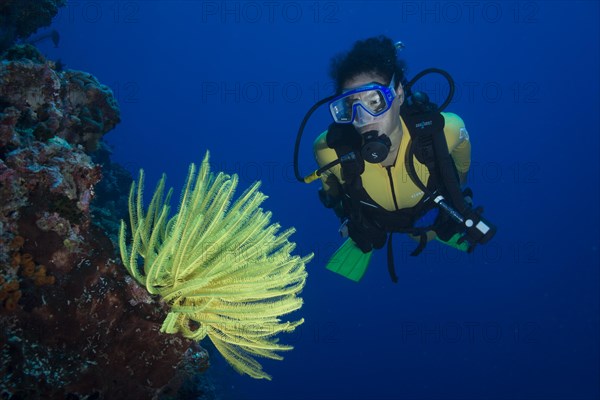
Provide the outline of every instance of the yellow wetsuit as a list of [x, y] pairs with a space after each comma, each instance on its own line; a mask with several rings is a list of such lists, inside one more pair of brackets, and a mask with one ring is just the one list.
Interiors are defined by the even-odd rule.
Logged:
[[[369, 196], [381, 207], [388, 211], [393, 211], [413, 207], [420, 201], [424, 194], [413, 182], [408, 175], [404, 161], [410, 138], [409, 131], [401, 117], [402, 132], [403, 132], [400, 146], [395, 163], [390, 167], [365, 162], [365, 168], [361, 177], [363, 186]], [[444, 131], [449, 151], [459, 173], [465, 174], [469, 171], [471, 147], [468, 134], [465, 128], [463, 120], [457, 115], [452, 113], [442, 113], [445, 121]], [[328, 147], [326, 141], [326, 130], [315, 141], [313, 146], [317, 163], [321, 167], [338, 158], [334, 149]], [[323, 187], [330, 195], [337, 196], [343, 182], [340, 165], [339, 164], [321, 175]], [[425, 166], [415, 159], [414, 163], [416, 172], [421, 181], [426, 184], [429, 177], [429, 172]]]

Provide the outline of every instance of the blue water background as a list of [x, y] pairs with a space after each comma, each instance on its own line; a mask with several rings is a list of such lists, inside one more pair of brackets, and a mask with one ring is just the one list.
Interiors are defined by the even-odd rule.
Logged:
[[[170, 184], [180, 190], [190, 162], [200, 162], [209, 149], [214, 169], [240, 174], [241, 189], [260, 179], [269, 198], [264, 205], [284, 227], [295, 226], [299, 254], [314, 253], [301, 311], [293, 315], [307, 320], [294, 334], [281, 336], [281, 341], [296, 346], [282, 361], [264, 361], [265, 369], [275, 377], [271, 383], [237, 375], [214, 350], [212, 375], [226, 399], [591, 399], [599, 397], [599, 133], [599, 6], [597, 1], [442, 2], [401, 1], [231, 2], [164, 1], [71, 1], [53, 22], [62, 37], [58, 49], [46, 42], [39, 45], [48, 58], [61, 59], [69, 68], [88, 71], [114, 90], [122, 112], [122, 122], [106, 138], [114, 150], [114, 158], [135, 174], [144, 167], [149, 189], [164, 171]], [[432, 243], [419, 258], [408, 257], [415, 243], [398, 236], [394, 243], [399, 284], [392, 284], [386, 272], [384, 251], [376, 254], [364, 280], [357, 285], [324, 269], [328, 257], [340, 244], [337, 218], [317, 200], [318, 182], [308, 186], [294, 181], [291, 156], [298, 124], [310, 106], [333, 90], [328, 74], [330, 57], [351, 47], [355, 40], [381, 34], [404, 42], [409, 78], [428, 66], [446, 69], [456, 81], [457, 94], [448, 109], [464, 118], [473, 145], [471, 181], [476, 203], [485, 205], [485, 215], [500, 227], [494, 241], [469, 256]], [[305, 175], [315, 168], [310, 143], [331, 122], [323, 109], [307, 124], [299, 163]], [[446, 90], [442, 80], [430, 78], [421, 85], [439, 102]]]

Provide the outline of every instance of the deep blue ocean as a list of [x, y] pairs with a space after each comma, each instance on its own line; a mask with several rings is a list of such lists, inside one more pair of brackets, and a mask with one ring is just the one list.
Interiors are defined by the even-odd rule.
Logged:
[[[135, 174], [144, 167], [148, 191], [165, 171], [170, 185], [180, 190], [191, 162], [199, 163], [209, 149], [213, 169], [240, 174], [240, 191], [258, 179], [269, 198], [264, 205], [284, 227], [296, 226], [297, 253], [316, 253], [309, 265], [303, 308], [292, 316], [307, 320], [295, 333], [281, 336], [281, 342], [295, 345], [282, 361], [264, 361], [265, 370], [274, 376], [271, 382], [238, 375], [206, 341], [212, 357], [210, 376], [224, 399], [598, 399], [600, 395], [599, 260], [600, 10], [598, 1], [98, 1], [74, 0], [62, 9], [52, 25], [61, 34], [58, 48], [46, 41], [38, 46], [49, 59], [61, 59], [67, 68], [87, 71], [112, 88], [121, 108], [122, 122], [104, 138], [113, 148], [113, 158]], [[319, 183], [301, 184], [294, 179], [292, 159], [295, 136], [305, 112], [318, 100], [333, 93], [328, 71], [331, 57], [350, 48], [356, 40], [383, 34], [407, 46], [399, 55], [407, 62], [409, 79], [428, 66], [448, 70], [456, 82], [456, 95], [447, 110], [463, 117], [472, 142], [472, 164], [469, 180], [477, 204], [485, 205], [485, 215], [500, 228], [494, 240], [468, 256], [434, 242], [418, 258], [409, 256], [415, 245], [410, 239], [396, 235], [394, 248], [399, 283], [392, 283], [387, 273], [385, 250], [376, 253], [362, 283], [352, 282], [325, 269], [327, 259], [342, 242], [337, 232], [339, 221], [317, 198]], [[302, 140], [300, 168], [305, 175], [316, 169], [310, 144], [331, 122], [325, 106], [309, 121]], [[443, 80], [425, 77], [419, 87], [439, 102], [447, 90]]]

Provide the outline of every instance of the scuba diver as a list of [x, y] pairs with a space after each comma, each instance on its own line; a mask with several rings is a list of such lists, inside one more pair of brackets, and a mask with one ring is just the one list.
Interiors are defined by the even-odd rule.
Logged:
[[[336, 85], [336, 94], [317, 102], [305, 116], [297, 136], [294, 157], [296, 179], [307, 184], [320, 178], [322, 185], [318, 195], [325, 207], [332, 209], [341, 220], [340, 233], [346, 240], [330, 259], [327, 268], [357, 282], [364, 276], [373, 251], [387, 246], [388, 270], [392, 280], [397, 283], [392, 246], [392, 233], [404, 233], [419, 242], [411, 255], [417, 256], [429, 242], [434, 239], [462, 251], [471, 252], [477, 244], [487, 243], [495, 234], [497, 228], [483, 218], [481, 207], [473, 208], [471, 190], [464, 187], [470, 166], [471, 144], [464, 122], [458, 115], [442, 111], [450, 103], [454, 90], [453, 80], [445, 71], [433, 68], [423, 71], [409, 82], [404, 75], [405, 63], [397, 58], [397, 52], [405, 46], [382, 35], [356, 42], [350, 51], [332, 59], [331, 75]], [[327, 103], [334, 122], [314, 141], [313, 148], [319, 169], [306, 177], [300, 175], [298, 167], [299, 144], [306, 123], [313, 111]], [[450, 91], [444, 103], [438, 107], [422, 92], [412, 93], [411, 86], [429, 72], [441, 74], [449, 81]]]

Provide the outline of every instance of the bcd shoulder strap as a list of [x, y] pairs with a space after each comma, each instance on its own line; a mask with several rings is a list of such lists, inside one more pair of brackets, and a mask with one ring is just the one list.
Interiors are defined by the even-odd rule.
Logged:
[[446, 194], [455, 208], [461, 213], [468, 207], [462, 194], [455, 164], [449, 152], [444, 130], [445, 121], [443, 116], [431, 102], [425, 107], [408, 105], [401, 110], [401, 115], [407, 126], [411, 140], [406, 167], [410, 177], [425, 193], [429, 192], [416, 174], [412, 154], [418, 161], [426, 166], [430, 174], [429, 186], [440, 190]]

